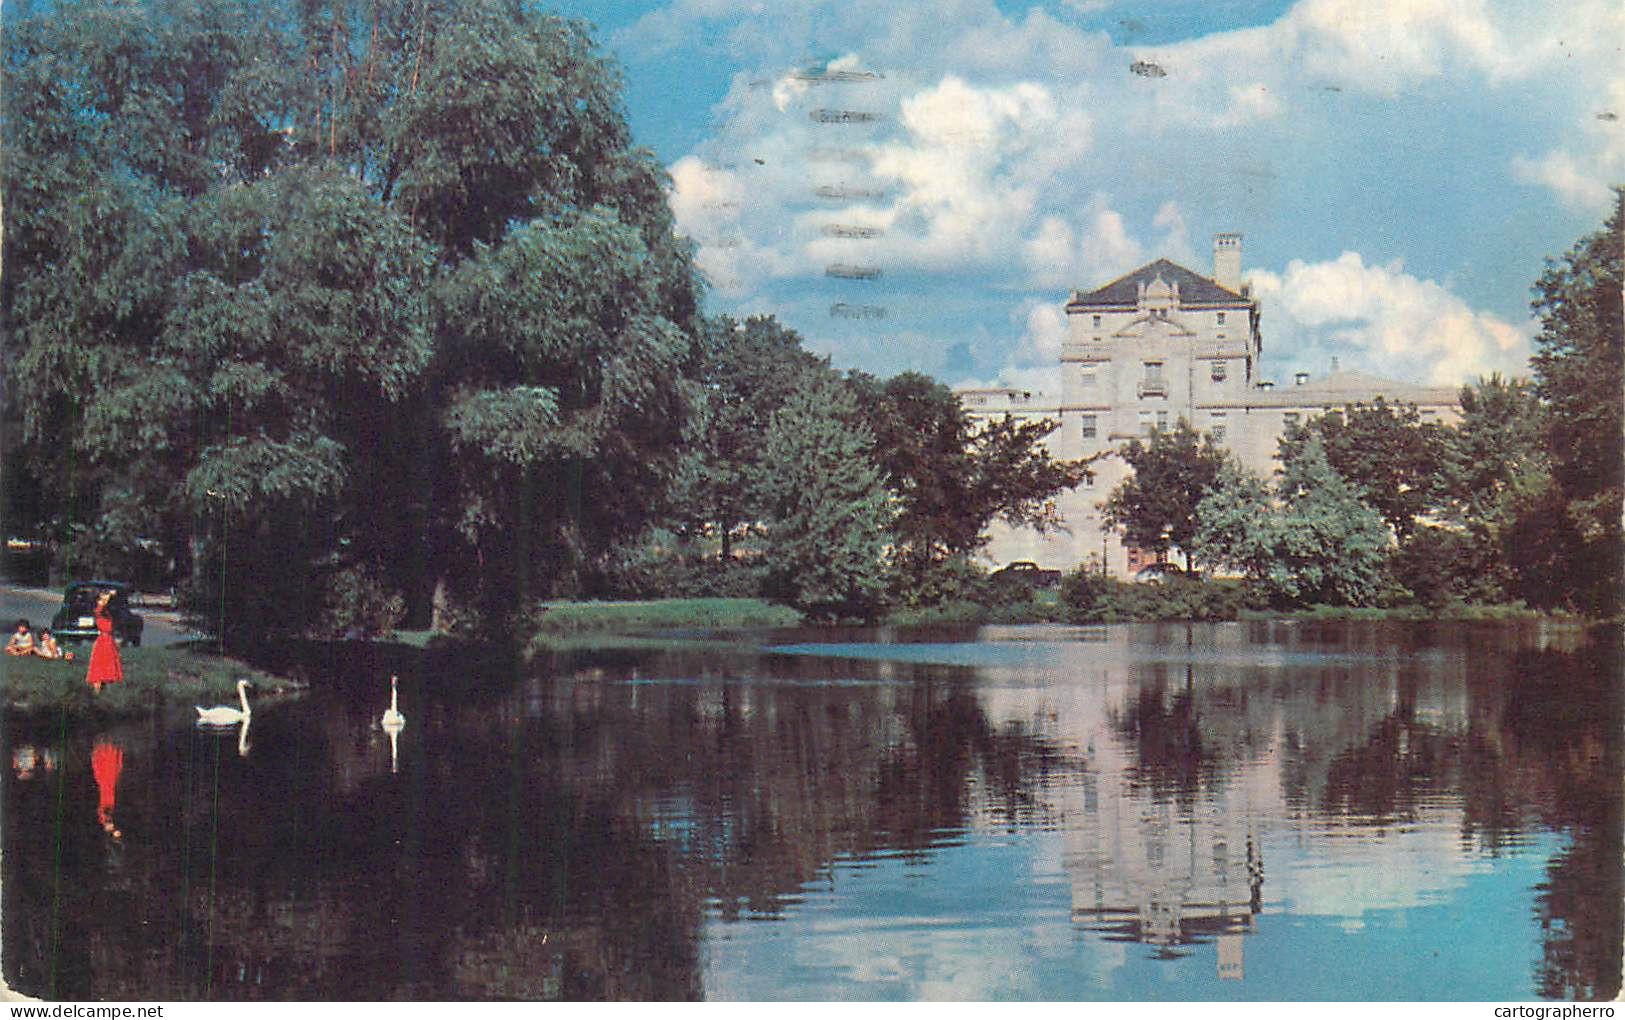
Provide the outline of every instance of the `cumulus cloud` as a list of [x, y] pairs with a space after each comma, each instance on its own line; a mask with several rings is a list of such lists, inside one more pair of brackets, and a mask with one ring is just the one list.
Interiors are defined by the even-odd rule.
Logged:
[[[1490, 369], [1523, 371], [1528, 328], [1476, 310], [1443, 286], [1391, 266], [1324, 258], [1343, 248], [1392, 250], [1386, 238], [1415, 227], [1403, 193], [1425, 194], [1440, 173], [1437, 147], [1395, 145], [1390, 178], [1353, 184], [1349, 179], [1387, 139], [1385, 121], [1435, 117], [1415, 131], [1438, 130], [1450, 117], [1508, 117], [1496, 151], [1468, 154], [1479, 208], [1501, 206], [1519, 193], [1551, 195], [1570, 210], [1594, 211], [1607, 203], [1608, 183], [1625, 177], [1625, 139], [1598, 111], [1625, 116], [1625, 85], [1614, 66], [1625, 17], [1610, 0], [1576, 0], [1559, 17], [1546, 6], [1483, 0], [1301, 0], [1271, 23], [1152, 47], [1123, 44], [1031, 5], [1012, 15], [989, 0], [948, 0], [928, 6], [817, 0], [775, 5], [746, 0], [675, 0], [616, 37], [618, 50], [659, 53], [674, 39], [700, 39], [701, 52], [738, 67], [707, 141], [672, 166], [672, 199], [679, 229], [696, 242], [717, 310], [809, 308], [807, 321], [789, 321], [843, 364], [884, 365], [935, 370], [955, 345], [971, 344], [979, 375], [1003, 361], [1011, 370], [1036, 371], [1050, 336], [1032, 316], [1033, 302], [1059, 304], [1069, 288], [1095, 286], [1161, 254], [1203, 271], [1206, 231], [1238, 229], [1263, 240], [1273, 267], [1298, 254], [1309, 259], [1255, 280], [1304, 283], [1301, 310], [1266, 311], [1266, 358], [1295, 358], [1317, 373], [1334, 345], [1350, 367], [1450, 382]], [[1401, 304], [1365, 307], [1341, 320], [1314, 309], [1311, 295], [1340, 275]], [[1307, 208], [1308, 181], [1327, 178], [1339, 199], [1380, 187], [1380, 204]], [[831, 303], [864, 301], [889, 288], [886, 320], [834, 321]], [[1348, 236], [1300, 243], [1291, 221], [1348, 215]], [[1435, 240], [1431, 252], [1404, 249], [1435, 278], [1458, 281], [1465, 268]], [[1517, 308], [1531, 265], [1560, 242], [1546, 241], [1519, 265]], [[880, 270], [877, 283], [841, 284], [840, 272]], [[1165, 69], [1161, 78], [1130, 71], [1142, 59]], [[1098, 13], [1104, 2], [1074, 0], [1072, 9]]]
[[[1040, 221], [1035, 232], [1023, 242], [1022, 252], [1031, 285], [1042, 288], [1060, 289], [1086, 286], [1120, 274], [1145, 261], [1145, 249], [1132, 235], [1122, 214], [1111, 206], [1109, 196], [1097, 194], [1075, 215], [1080, 225], [1075, 229], [1067, 216], [1057, 214], [1047, 215]], [[1169, 207], [1166, 203], [1153, 226], [1170, 231], [1170, 239], [1177, 241], [1176, 233], [1183, 230], [1183, 220], [1174, 225], [1164, 214]]]
[[[1495, 371], [1510, 375], [1526, 375], [1532, 329], [1530, 323], [1516, 325], [1469, 307], [1466, 302], [1435, 281], [1416, 279], [1398, 261], [1382, 266], [1367, 265], [1359, 254], [1345, 251], [1338, 259], [1320, 263], [1291, 262], [1282, 274], [1255, 270], [1249, 276], [1269, 327], [1265, 351], [1291, 351], [1284, 369], [1323, 372], [1333, 356], [1343, 366], [1402, 380], [1412, 380], [1437, 385], [1456, 385]], [[1280, 366], [1279, 354], [1269, 361]]]

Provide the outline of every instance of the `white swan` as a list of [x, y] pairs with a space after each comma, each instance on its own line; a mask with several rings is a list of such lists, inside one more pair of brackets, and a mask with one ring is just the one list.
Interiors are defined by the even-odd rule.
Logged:
[[391, 676], [391, 701], [390, 706], [383, 714], [380, 721], [381, 726], [387, 729], [393, 728], [398, 730], [404, 726], [406, 721], [405, 717], [398, 709], [398, 681], [396, 676]]
[[206, 709], [200, 706], [195, 706], [198, 713], [197, 724], [202, 725], [229, 725], [240, 722], [245, 722], [252, 713], [246, 696], [247, 680], [241, 679], [236, 683], [241, 705], [240, 709], [224, 705], [211, 707]]

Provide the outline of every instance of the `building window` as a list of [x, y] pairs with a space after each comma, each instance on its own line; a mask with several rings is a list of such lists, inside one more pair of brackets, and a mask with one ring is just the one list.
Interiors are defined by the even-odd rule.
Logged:
[[1094, 314], [1092, 317], [1092, 326], [1098, 329], [1102, 323], [1102, 316], [1098, 314]]
[[1086, 414], [1081, 416], [1081, 436], [1085, 439], [1093, 439], [1097, 438], [1097, 416], [1092, 414]]
[[1097, 371], [1093, 368], [1085, 368], [1081, 370], [1080, 381], [1081, 387], [1086, 390], [1091, 390], [1095, 389], [1097, 380]]
[[1210, 431], [1211, 437], [1216, 444], [1221, 444], [1225, 442], [1227, 418], [1225, 412], [1215, 412], [1211, 413]]
[[1168, 426], [1168, 412], [1160, 410], [1156, 412], [1156, 425], [1159, 430], [1166, 430]]
[[1283, 417], [1284, 425], [1289, 428], [1299, 425], [1300, 415], [1296, 412], [1284, 412]]
[[1160, 362], [1143, 362], [1143, 368], [1144, 374], [1139, 386], [1139, 396], [1143, 397], [1149, 395], [1166, 396], [1168, 392], [1166, 382], [1163, 375], [1164, 364]]
[[1223, 382], [1227, 377], [1227, 362], [1223, 360], [1214, 360], [1211, 364], [1211, 379], [1215, 382]]
[[1216, 324], [1220, 325], [1224, 325], [1226, 321], [1226, 314], [1222, 311], [1216, 312]]
[[1144, 435], [1150, 435], [1154, 427], [1154, 421], [1153, 412], [1149, 411], [1139, 411], [1138, 416], [1139, 432]]

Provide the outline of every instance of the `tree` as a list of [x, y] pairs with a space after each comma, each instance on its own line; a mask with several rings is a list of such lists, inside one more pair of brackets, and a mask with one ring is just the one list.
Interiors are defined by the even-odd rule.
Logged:
[[439, 421], [451, 455], [440, 483], [441, 514], [455, 539], [441, 568], [446, 583], [481, 609], [499, 612], [535, 595], [579, 593], [582, 573], [615, 541], [641, 530], [674, 465], [677, 439], [692, 402], [686, 378], [693, 355], [692, 338], [663, 316], [640, 233], [607, 207], [514, 228], [500, 246], [480, 248], [443, 279], [435, 295], [438, 343], [434, 382]]
[[770, 316], [754, 316], [740, 322], [725, 316], [706, 323], [704, 352], [698, 378], [700, 392], [690, 420], [691, 437], [676, 487], [668, 494], [678, 533], [691, 539], [714, 534], [723, 562], [732, 559], [735, 543], [750, 533], [764, 517], [754, 480], [761, 473], [766, 435], [773, 416], [791, 395], [814, 379], [834, 379], [827, 361], [803, 349], [801, 337]]
[[1195, 549], [1203, 561], [1241, 571], [1282, 602], [1367, 605], [1379, 600], [1386, 588], [1384, 568], [1390, 545], [1390, 531], [1381, 518], [1361, 497], [1361, 492], [1332, 469], [1318, 436], [1312, 434], [1292, 451], [1274, 491], [1236, 464], [1226, 464], [1208, 495], [1199, 503]]
[[1383, 569], [1390, 545], [1390, 532], [1382, 517], [1363, 499], [1360, 489], [1342, 477], [1332, 466], [1318, 437], [1312, 437], [1285, 460], [1276, 497], [1284, 504], [1270, 531], [1271, 561], [1266, 580], [1279, 595], [1295, 602], [1361, 606], [1375, 603], [1385, 588]]
[[521, 4], [379, 0], [373, 3], [165, 0], [114, 5], [73, 0], [6, 16], [4, 256], [0, 311], [19, 368], [47, 386], [6, 386], [21, 426], [6, 461], [56, 484], [61, 498], [35, 510], [88, 568], [156, 537], [202, 581], [270, 595], [282, 614], [232, 613], [255, 625], [295, 627], [318, 618], [329, 577], [367, 578], [349, 589], [403, 589], [421, 619], [433, 581], [490, 609], [529, 593], [576, 588], [601, 551], [646, 520], [672, 474], [699, 360], [697, 294], [686, 244], [676, 238], [654, 157], [632, 147], [620, 106], [618, 77], [582, 27]]
[[1438, 485], [1440, 525], [1419, 524], [1393, 553], [1393, 577], [1425, 604], [1438, 605], [1450, 598], [1492, 603], [1511, 598], [1515, 587], [1501, 547], [1511, 521], [1512, 493], [1525, 479], [1544, 473], [1546, 457], [1542, 437], [1542, 411], [1531, 384], [1495, 375], [1460, 390], [1461, 420], [1442, 431], [1443, 471]]
[[1237, 571], [1254, 580], [1267, 578], [1275, 554], [1273, 516], [1276, 512], [1268, 485], [1232, 459], [1227, 459], [1211, 488], [1197, 506], [1197, 527], [1192, 546], [1193, 553], [1198, 560], [1213, 567]]
[[978, 422], [967, 413], [956, 395], [946, 386], [919, 373], [905, 372], [882, 382], [858, 372], [847, 377], [856, 395], [861, 420], [875, 431], [875, 455], [897, 507], [892, 556], [898, 575], [896, 586], [906, 596], [928, 590], [931, 578], [951, 560], [968, 556], [985, 543], [987, 527], [995, 520], [1042, 529], [1060, 526], [1053, 497], [1087, 478], [1087, 462], [1056, 461], [1043, 443], [1058, 424], [1051, 419], [1019, 420], [1009, 416]]
[[886, 579], [884, 557], [894, 513], [881, 473], [873, 461], [873, 439], [865, 428], [853, 424], [860, 409], [848, 390], [837, 383], [813, 381], [794, 392], [770, 421], [756, 483], [765, 512], [770, 594], [814, 617], [872, 617], [883, 601]]
[[1440, 428], [1421, 421], [1417, 408], [1410, 405], [1388, 405], [1380, 396], [1372, 405], [1357, 404], [1312, 419], [1287, 431], [1280, 441], [1280, 457], [1284, 461], [1292, 457], [1313, 436], [1319, 438], [1330, 466], [1343, 478], [1360, 487], [1366, 500], [1403, 540], [1415, 526], [1417, 518], [1438, 504], [1446, 453]]
[[1565, 504], [1564, 513], [1578, 540], [1569, 553], [1567, 582], [1560, 591], [1561, 602], [1597, 615], [1617, 612], [1620, 602], [1621, 543], [1621, 503], [1625, 488], [1625, 452], [1622, 448], [1621, 394], [1625, 389], [1625, 315], [1622, 311], [1622, 246], [1625, 242], [1625, 188], [1616, 188], [1614, 209], [1603, 229], [1580, 239], [1560, 261], [1549, 260], [1536, 285], [1532, 306], [1542, 323], [1532, 362], [1537, 393], [1546, 404], [1546, 437], [1551, 460], [1551, 477]]
[[1197, 507], [1216, 481], [1224, 461], [1223, 451], [1214, 444], [1211, 436], [1200, 435], [1182, 418], [1172, 431], [1154, 430], [1147, 444], [1135, 438], [1120, 454], [1133, 469], [1133, 474], [1118, 485], [1102, 506], [1107, 524], [1121, 530], [1127, 543], [1154, 550], [1160, 560], [1172, 545], [1184, 551], [1187, 570], [1193, 566], [1192, 549], [1198, 528]]

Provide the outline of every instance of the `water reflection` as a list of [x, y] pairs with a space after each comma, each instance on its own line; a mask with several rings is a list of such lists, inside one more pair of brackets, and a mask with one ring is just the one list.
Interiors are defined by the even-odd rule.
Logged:
[[[66, 811], [59, 844], [48, 837], [62, 807], [41, 782], [23, 780], [17, 754], [43, 737], [13, 726], [13, 777], [5, 783], [5, 978], [33, 994], [96, 998], [1148, 998], [1331, 998], [1390, 997], [1612, 997], [1620, 979], [1620, 724], [1616, 629], [1587, 642], [1575, 630], [1260, 623], [1211, 627], [986, 628], [973, 644], [918, 641], [804, 649], [822, 654], [618, 654], [576, 657], [485, 676], [401, 674], [399, 699], [413, 710], [411, 755], [379, 715], [376, 682], [258, 711], [254, 756], [236, 755], [181, 721], [155, 720], [121, 732], [120, 820], [139, 833], [115, 872]], [[102, 771], [70, 753], [60, 767], [70, 776]]]
[[122, 835], [113, 818], [118, 782], [123, 769], [124, 759], [124, 749], [111, 740], [101, 739], [96, 742], [91, 754], [91, 766], [98, 793], [97, 820], [103, 831], [115, 840], [121, 839]]

